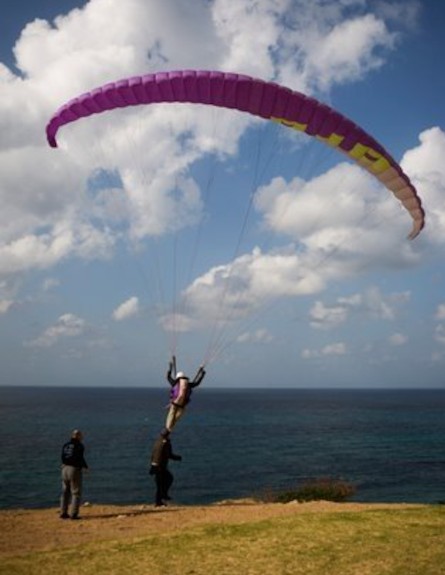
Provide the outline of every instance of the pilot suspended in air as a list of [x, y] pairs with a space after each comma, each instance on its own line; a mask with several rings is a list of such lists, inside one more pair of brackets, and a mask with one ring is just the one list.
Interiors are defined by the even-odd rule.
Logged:
[[187, 405], [190, 401], [193, 390], [201, 383], [206, 373], [203, 365], [200, 366], [193, 380], [190, 380], [182, 371], [176, 372], [176, 360], [174, 356], [169, 363], [169, 368], [166, 377], [171, 387], [170, 396], [170, 403], [165, 426], [168, 431], [171, 431], [177, 422], [182, 416]]

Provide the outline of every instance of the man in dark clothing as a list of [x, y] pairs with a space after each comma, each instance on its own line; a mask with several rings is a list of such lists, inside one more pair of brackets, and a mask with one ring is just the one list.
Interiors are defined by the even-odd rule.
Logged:
[[[89, 469], [84, 457], [84, 446], [82, 443], [83, 436], [79, 430], [74, 430], [71, 435], [71, 439], [63, 445], [61, 454], [62, 466], [62, 489], [60, 513], [60, 518], [65, 519], [71, 517], [71, 519], [78, 519], [82, 488], [82, 469]], [[68, 509], [71, 503], [71, 515], [68, 514]]]
[[170, 459], [178, 461], [182, 461], [182, 457], [173, 453], [170, 438], [169, 440], [170, 432], [166, 429], [161, 432], [154, 444], [151, 457], [150, 474], [154, 476], [156, 483], [155, 506], [158, 507], [166, 505], [165, 501], [170, 499], [169, 494], [169, 490], [173, 482], [173, 476], [168, 467], [168, 463]]

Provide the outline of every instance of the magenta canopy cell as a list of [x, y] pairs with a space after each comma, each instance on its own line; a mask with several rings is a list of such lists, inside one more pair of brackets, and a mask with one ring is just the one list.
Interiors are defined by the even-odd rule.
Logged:
[[353, 122], [333, 109], [311, 97], [277, 84], [239, 74], [214, 71], [183, 70], [136, 76], [110, 83], [74, 98], [58, 109], [46, 126], [47, 139], [50, 146], [57, 147], [56, 137], [59, 129], [66, 124], [91, 115], [122, 107], [163, 103], [195, 103], [235, 109], [277, 122], [315, 137], [326, 144], [336, 148], [376, 177], [389, 190], [399, 199], [414, 221], [409, 238], [415, 238], [424, 227], [425, 216], [421, 201], [414, 186], [399, 165], [375, 139]]

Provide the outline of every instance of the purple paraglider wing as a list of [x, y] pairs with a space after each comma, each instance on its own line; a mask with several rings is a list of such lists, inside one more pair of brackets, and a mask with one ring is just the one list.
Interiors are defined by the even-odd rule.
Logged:
[[306, 133], [341, 151], [373, 175], [398, 198], [413, 219], [413, 227], [409, 236], [410, 240], [417, 236], [424, 226], [425, 216], [421, 201], [410, 179], [385, 149], [365, 131], [337, 111], [311, 97], [271, 82], [267, 82], [244, 75], [212, 71], [183, 70], [183, 71], [163, 72], [134, 77], [107, 84], [84, 94], [64, 104], [52, 117], [46, 127], [47, 140], [50, 146], [57, 147], [56, 135], [60, 127], [84, 117], [121, 107], [159, 103], [196, 103], [240, 110]]

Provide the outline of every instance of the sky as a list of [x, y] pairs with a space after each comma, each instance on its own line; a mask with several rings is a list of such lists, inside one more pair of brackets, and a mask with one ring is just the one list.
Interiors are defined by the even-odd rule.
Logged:
[[[192, 375], [202, 362], [207, 366], [207, 387], [375, 388], [445, 388], [445, 78], [440, 65], [445, 55], [445, 4], [439, 1], [293, 0], [88, 0], [18, 0], [3, 4], [0, 25], [0, 386], [162, 386], [170, 355], [176, 354], [178, 368]], [[283, 85], [327, 103], [369, 132], [396, 160], [416, 188], [425, 209], [426, 227], [415, 240], [408, 240], [412, 219], [397, 199], [370, 174], [316, 139], [237, 111], [182, 104], [142, 106], [92, 116], [60, 129], [57, 149], [47, 146], [44, 127], [58, 108], [71, 99], [108, 82], [149, 73], [186, 69], [237, 72]]]

